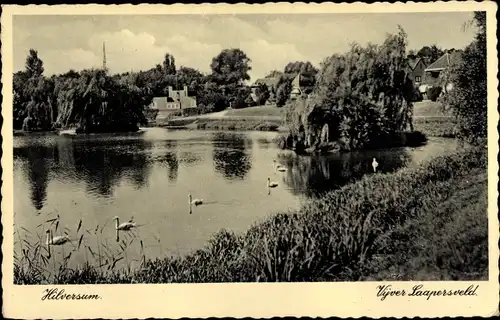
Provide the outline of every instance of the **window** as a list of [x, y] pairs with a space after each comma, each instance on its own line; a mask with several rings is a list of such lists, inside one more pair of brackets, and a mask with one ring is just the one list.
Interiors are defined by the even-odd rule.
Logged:
[[415, 79], [416, 82], [420, 82], [421, 80], [421, 76], [416, 76]]

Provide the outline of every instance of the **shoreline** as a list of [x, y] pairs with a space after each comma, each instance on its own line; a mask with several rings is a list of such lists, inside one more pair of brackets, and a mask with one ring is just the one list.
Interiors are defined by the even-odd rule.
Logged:
[[[391, 174], [371, 174], [317, 199], [310, 200], [299, 209], [292, 212], [274, 214], [255, 224], [241, 235], [223, 229], [213, 235], [204, 248], [179, 257], [174, 256], [144, 260], [140, 268], [131, 271], [123, 268], [103, 272], [87, 264], [74, 269], [63, 269], [59, 275], [59, 283], [49, 278], [34, 278], [20, 265], [15, 265], [15, 284], [31, 284], [124, 283], [184, 283], [304, 281], [362, 281], [384, 276], [379, 272], [386, 270], [386, 275], [395, 268], [407, 279], [414, 280], [416, 275], [425, 280], [448, 279], [459, 273], [450, 261], [442, 273], [438, 270], [428, 270], [422, 274], [416, 274], [434, 263], [423, 251], [413, 256], [400, 255], [414, 245], [413, 241], [405, 241], [405, 232], [409, 232], [420, 241], [427, 241], [429, 248], [434, 248], [434, 241], [454, 242], [459, 240], [463, 245], [459, 253], [470, 261], [482, 256], [487, 245], [487, 234], [474, 234], [484, 232], [483, 228], [476, 228], [475, 224], [487, 224], [487, 214], [480, 215], [487, 203], [482, 196], [470, 197], [470, 194], [486, 195], [486, 154], [482, 148], [465, 148], [448, 155], [434, 158], [415, 168], [405, 168]], [[468, 273], [476, 275], [475, 280], [482, 279], [487, 275], [487, 262], [482, 258], [470, 265]], [[476, 255], [470, 256], [467, 240], [470, 235], [484, 240]], [[437, 218], [451, 224], [445, 234], [438, 233], [434, 224]], [[447, 248], [435, 248], [443, 251], [440, 255], [447, 256]], [[333, 247], [338, 254], [332, 256], [329, 252]], [[352, 237], [347, 243], [344, 237]]]

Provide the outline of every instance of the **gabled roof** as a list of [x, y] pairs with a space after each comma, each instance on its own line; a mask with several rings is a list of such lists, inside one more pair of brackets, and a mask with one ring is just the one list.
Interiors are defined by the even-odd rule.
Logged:
[[298, 73], [297, 75], [292, 82], [292, 87], [300, 87], [301, 85], [301, 73]]
[[300, 72], [302, 73], [298, 73], [291, 83], [292, 87], [306, 88], [310, 88], [314, 86], [315, 80], [314, 76], [312, 74], [304, 73]]
[[420, 61], [424, 62], [423, 61], [420, 57], [417, 58], [408, 58], [408, 64], [412, 71], [413, 70], [414, 70]]
[[456, 51], [452, 51], [454, 52], [447, 52], [442, 56], [426, 68], [425, 71], [440, 71], [448, 67], [455, 61], [459, 58], [460, 53]]

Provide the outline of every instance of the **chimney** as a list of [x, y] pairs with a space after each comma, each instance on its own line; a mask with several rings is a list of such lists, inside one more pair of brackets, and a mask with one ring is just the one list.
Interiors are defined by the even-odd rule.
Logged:
[[173, 87], [172, 86], [168, 86], [168, 96], [171, 97], [173, 96], [172, 91], [173, 91]]
[[188, 94], [188, 88], [185, 84], [184, 89], [184, 96], [186, 96], [187, 98]]

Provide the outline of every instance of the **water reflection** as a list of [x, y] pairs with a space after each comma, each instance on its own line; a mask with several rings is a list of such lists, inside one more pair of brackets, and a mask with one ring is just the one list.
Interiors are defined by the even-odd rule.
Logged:
[[248, 152], [252, 147], [252, 141], [246, 139], [241, 135], [237, 134], [219, 133], [214, 134], [213, 162], [215, 170], [223, 175], [227, 179], [244, 179], [251, 168], [251, 157]]
[[392, 172], [397, 170], [404, 166], [406, 162], [410, 160], [410, 155], [403, 149], [397, 149], [390, 152], [368, 153], [348, 153], [332, 156], [300, 156], [290, 153], [277, 155], [280, 163], [287, 167], [287, 171], [283, 173], [284, 177], [284, 182], [291, 190], [295, 194], [304, 194], [310, 197], [317, 197], [325, 192], [333, 190], [373, 172], [371, 163], [374, 156], [379, 163], [378, 172]]
[[135, 187], [139, 189], [146, 186], [149, 167], [149, 163], [147, 160], [146, 150], [150, 148], [150, 143], [142, 139], [134, 140], [125, 140], [121, 141], [115, 140], [102, 140], [97, 147], [94, 141], [85, 139], [80, 141], [75, 140], [73, 148], [73, 154], [76, 172], [84, 173], [82, 178], [87, 184], [89, 192], [93, 193], [97, 192], [99, 196], [108, 197], [112, 196], [114, 188], [120, 181], [124, 177], [129, 177]]
[[38, 210], [42, 209], [47, 197], [47, 187], [50, 173], [57, 180], [64, 184], [66, 180], [79, 181], [85, 181], [87, 185], [87, 192], [109, 198], [113, 194], [113, 189], [124, 177], [128, 178], [137, 189], [147, 186], [150, 167], [146, 150], [150, 148], [149, 143], [143, 140], [126, 141], [104, 140], [98, 142], [88, 139], [76, 139], [54, 138], [51, 143], [30, 143], [14, 148], [14, 157], [23, 161], [25, 165], [21, 167], [28, 178], [33, 206]]
[[170, 182], [174, 182], [178, 180], [179, 160], [177, 154], [178, 153], [177, 148], [178, 142], [174, 140], [166, 140], [168, 141], [157, 142], [151, 147], [154, 153], [150, 161], [157, 163], [161, 166], [166, 168], [168, 171], [167, 177]]
[[26, 161], [25, 172], [29, 182], [30, 194], [30, 198], [34, 207], [38, 210], [41, 210], [47, 198], [47, 188], [49, 176], [50, 165], [50, 161], [58, 158], [58, 151], [56, 148], [44, 145], [35, 145], [29, 145], [15, 149], [14, 156], [23, 160]]

